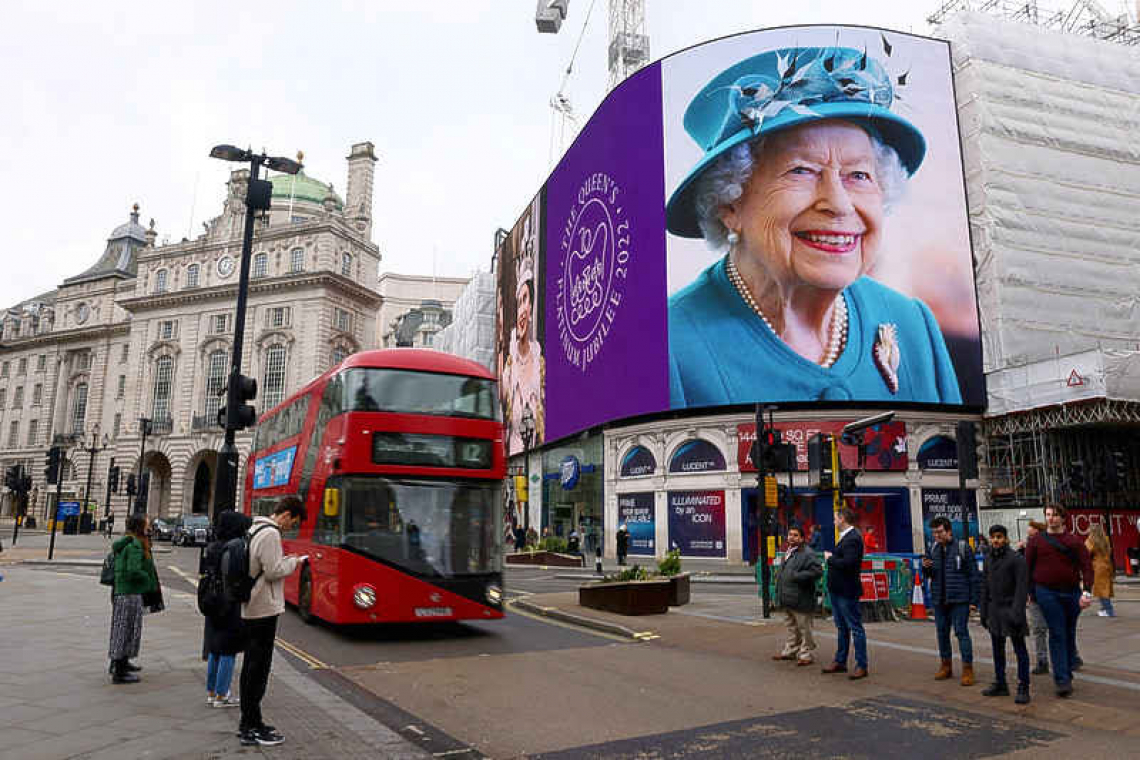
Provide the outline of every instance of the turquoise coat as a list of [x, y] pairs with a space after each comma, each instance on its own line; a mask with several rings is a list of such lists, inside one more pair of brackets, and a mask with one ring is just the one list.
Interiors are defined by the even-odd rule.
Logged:
[[[745, 302], [728, 279], [724, 257], [699, 274], [693, 282], [670, 297], [668, 306], [670, 406], [680, 408], [757, 402], [832, 401], [884, 401], [962, 404], [956, 374], [939, 327], [927, 305], [863, 276], [843, 291], [849, 314], [847, 342], [835, 364], [827, 369], [798, 355], [780, 340]], [[892, 393], [872, 356], [880, 323], [897, 326], [900, 361], [897, 393]]]
[[112, 548], [115, 553], [115, 580], [113, 591], [114, 595], [143, 594], [158, 588], [158, 579], [153, 559], [146, 557], [142, 543], [137, 538], [128, 535], [121, 538], [113, 544]]

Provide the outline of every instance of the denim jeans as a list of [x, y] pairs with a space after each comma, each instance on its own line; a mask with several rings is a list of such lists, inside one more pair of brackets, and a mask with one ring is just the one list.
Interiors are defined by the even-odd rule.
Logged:
[[831, 595], [830, 600], [835, 624], [837, 628], [838, 644], [834, 662], [846, 666], [849, 648], [849, 639], [853, 639], [856, 666], [864, 669], [868, 667], [865, 632], [861, 619], [860, 603], [858, 599], [842, 597], [837, 595]]
[[959, 603], [942, 605], [937, 603], [933, 605], [939, 654], [942, 660], [948, 660], [953, 658], [950, 636], [951, 626], [958, 640], [961, 659], [964, 664], [972, 664], [972, 642], [969, 632], [968, 626], [970, 607], [969, 603]]
[[235, 660], [235, 655], [223, 655], [210, 653], [208, 657], [206, 688], [208, 693], [213, 693], [220, 697], [229, 695]]
[[1102, 611], [1106, 612], [1110, 616], [1115, 616], [1114, 606], [1110, 597], [1100, 597], [1099, 601]]
[[[1018, 683], [1027, 686], [1030, 680], [1029, 657], [1025, 637], [1021, 636], [1009, 637], [1015, 653], [1017, 664]], [[990, 632], [995, 675], [995, 683], [1006, 684], [1006, 660], [1005, 647], [1006, 637], [996, 635]]]
[[1035, 598], [1045, 618], [1049, 631], [1049, 648], [1054, 680], [1058, 685], [1067, 684], [1072, 680], [1072, 666], [1077, 657], [1076, 636], [1077, 621], [1080, 613], [1080, 591], [1076, 588], [1066, 591], [1057, 591], [1037, 584], [1034, 590]]

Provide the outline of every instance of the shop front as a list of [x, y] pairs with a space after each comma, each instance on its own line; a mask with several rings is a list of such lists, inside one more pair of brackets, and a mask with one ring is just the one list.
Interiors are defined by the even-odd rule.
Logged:
[[577, 530], [580, 536], [582, 551], [592, 555], [596, 547], [602, 545], [605, 534], [603, 518], [604, 469], [602, 463], [602, 436], [598, 435], [544, 451], [542, 455], [542, 533], [567, 538], [572, 530]]

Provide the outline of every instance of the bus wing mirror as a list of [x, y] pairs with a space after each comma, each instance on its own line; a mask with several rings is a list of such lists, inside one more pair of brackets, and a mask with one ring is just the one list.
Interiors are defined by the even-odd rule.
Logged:
[[340, 494], [339, 489], [333, 488], [329, 488], [324, 491], [323, 514], [327, 517], [337, 517], [339, 513]]

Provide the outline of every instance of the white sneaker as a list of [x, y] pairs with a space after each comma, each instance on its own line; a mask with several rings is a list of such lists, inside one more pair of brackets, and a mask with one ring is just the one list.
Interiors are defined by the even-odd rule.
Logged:
[[240, 707], [240, 700], [236, 697], [232, 696], [232, 694], [228, 694], [223, 697], [216, 699], [212, 702], [211, 706], [215, 708], [236, 707]]
[[215, 697], [209, 694], [206, 698], [206, 705], [210, 707], [212, 707], [215, 700]]
[[1104, 610], [1097, 611], [1097, 615], [1101, 617], [1108, 617], [1110, 616], [1108, 612]]

